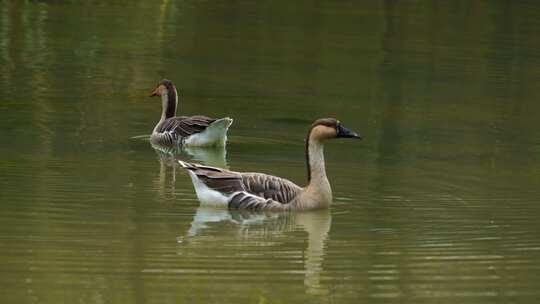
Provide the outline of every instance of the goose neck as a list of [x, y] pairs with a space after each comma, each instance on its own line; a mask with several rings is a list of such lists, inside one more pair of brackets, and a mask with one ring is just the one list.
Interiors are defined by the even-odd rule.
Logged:
[[169, 118], [176, 116], [176, 112], [178, 103], [178, 98], [176, 89], [174, 87], [170, 90], [169, 90], [161, 95], [162, 105], [162, 111], [160, 119], [156, 125], [153, 132], [155, 133], [159, 129], [159, 125], [164, 121]]
[[319, 139], [309, 136], [306, 145], [306, 154], [308, 174], [308, 184], [304, 189], [302, 196], [299, 200], [300, 208], [303, 209], [308, 209], [329, 206], [332, 200], [332, 191], [328, 180], [326, 174], [324, 156], [324, 147], [322, 143]]
[[178, 103], [178, 97], [177, 93], [176, 88], [173, 87], [166, 92], [167, 93], [162, 94], [161, 98], [162, 100], [162, 119], [167, 119], [176, 116], [177, 107]]
[[328, 184], [325, 167], [324, 150], [324, 146], [321, 139], [314, 135], [310, 132], [306, 141], [306, 158], [308, 174], [308, 182], [311, 186], [311, 184], [322, 184], [320, 183]]

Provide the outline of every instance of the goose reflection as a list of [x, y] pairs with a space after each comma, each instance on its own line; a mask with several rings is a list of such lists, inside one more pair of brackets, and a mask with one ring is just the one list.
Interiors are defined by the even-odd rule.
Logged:
[[181, 159], [186, 159], [185, 154], [189, 158], [207, 165], [225, 168], [227, 167], [226, 158], [226, 151], [225, 147], [214, 147], [210, 148], [175, 146], [165, 146], [154, 143], [150, 143], [158, 155], [161, 162], [169, 166], [175, 166], [174, 164], [177, 157]]
[[[170, 192], [174, 197], [175, 190], [177, 159], [186, 159], [186, 153], [189, 159], [194, 159], [203, 163], [214, 166], [227, 167], [226, 158], [226, 152], [225, 147], [221, 147], [203, 148], [199, 147], [165, 146], [154, 143], [151, 143], [152, 148], [155, 150], [160, 164], [159, 177], [154, 181], [160, 197], [165, 197], [167, 192]], [[169, 181], [168, 182], [167, 173], [169, 168], [171, 172]]]
[[328, 289], [322, 286], [320, 280], [323, 269], [323, 264], [325, 246], [331, 226], [331, 215], [329, 209], [297, 213], [286, 213], [256, 212], [245, 210], [231, 210], [200, 206], [196, 212], [185, 236], [177, 238], [180, 246], [178, 254], [182, 254], [184, 248], [198, 245], [198, 242], [189, 242], [200, 236], [205, 229], [210, 228], [220, 222], [228, 222], [233, 224], [234, 238], [241, 240], [249, 240], [253, 245], [253, 239], [264, 240], [258, 244], [262, 246], [275, 246], [274, 241], [280, 237], [286, 237], [288, 232], [303, 231], [307, 232], [307, 246], [303, 254], [305, 274], [304, 279], [304, 284], [306, 288], [306, 293], [321, 295], [328, 294]]

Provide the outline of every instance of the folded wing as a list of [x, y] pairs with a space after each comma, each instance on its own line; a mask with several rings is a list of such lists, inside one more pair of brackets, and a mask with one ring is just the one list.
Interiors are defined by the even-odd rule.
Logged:
[[158, 133], [175, 133], [181, 137], [188, 137], [194, 134], [199, 133], [205, 130], [212, 122], [216, 121], [216, 119], [203, 116], [180, 116], [167, 119], [161, 123], [158, 129]]
[[240, 173], [217, 168], [184, 162], [180, 161], [181, 165], [186, 169], [194, 173], [200, 181], [204, 183], [209, 188], [218, 191], [225, 195], [230, 196], [229, 204], [229, 208], [236, 209], [267, 210], [285, 210], [289, 208], [289, 203], [301, 192], [302, 188], [285, 179], [269, 175], [258, 173]]

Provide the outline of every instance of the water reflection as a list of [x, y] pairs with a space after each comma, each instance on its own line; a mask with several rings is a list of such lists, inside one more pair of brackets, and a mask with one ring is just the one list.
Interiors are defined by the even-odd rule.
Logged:
[[[169, 147], [151, 143], [157, 155], [160, 165], [158, 178], [154, 182], [160, 198], [166, 197], [166, 193], [170, 193], [174, 199], [176, 196], [176, 179], [177, 159], [191, 159], [194, 161], [209, 165], [225, 168], [227, 167], [226, 158], [226, 152], [225, 147], [202, 148], [196, 147], [191, 148], [179, 146], [175, 147]], [[167, 177], [169, 170], [170, 172], [170, 178]]]
[[212, 232], [212, 226], [218, 226], [222, 223], [231, 223], [233, 228], [230, 233], [236, 241], [256, 244], [266, 251], [272, 251], [278, 239], [285, 237], [289, 233], [300, 231], [308, 233], [306, 238], [307, 244], [303, 250], [304, 276], [305, 293], [323, 295], [328, 293], [329, 289], [321, 284], [321, 275], [323, 271], [323, 265], [325, 246], [331, 226], [331, 212], [327, 209], [307, 212], [291, 213], [257, 212], [245, 210], [235, 210], [221, 209], [199, 206], [194, 216], [188, 231], [177, 239], [179, 244], [178, 254], [181, 255], [192, 246], [208, 246], [203, 242], [193, 242], [193, 240], [204, 234], [205, 228]]
[[176, 162], [177, 159], [185, 159], [184, 155], [188, 156], [188, 159], [192, 159], [193, 161], [216, 167], [225, 168], [227, 167], [226, 156], [226, 151], [225, 147], [213, 147], [209, 148], [195, 147], [186, 147], [182, 146], [168, 147], [153, 143], [150, 143], [158, 155], [160, 162], [169, 165], [169, 166]]

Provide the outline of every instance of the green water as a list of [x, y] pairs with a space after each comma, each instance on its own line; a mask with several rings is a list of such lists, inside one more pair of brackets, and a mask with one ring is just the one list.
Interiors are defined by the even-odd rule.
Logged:
[[[540, 7], [535, 1], [365, 1], [359, 2], [271, 1], [0, 1], [0, 303], [537, 303], [540, 299], [540, 29]], [[235, 118], [226, 150], [182, 151], [176, 158], [192, 159], [241, 171], [257, 171], [283, 176], [303, 185], [306, 176], [302, 145], [309, 125], [315, 118], [333, 116], [364, 137], [364, 141], [334, 140], [325, 146], [327, 169], [335, 198], [330, 210], [293, 214], [269, 215], [200, 208], [187, 174], [171, 165], [173, 157], [155, 151], [146, 139], [160, 115], [160, 101], [148, 96], [159, 80], [165, 77], [174, 80], [181, 93], [181, 113]]]

